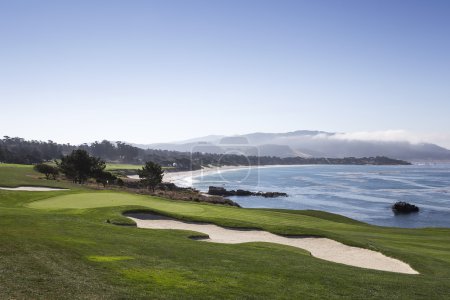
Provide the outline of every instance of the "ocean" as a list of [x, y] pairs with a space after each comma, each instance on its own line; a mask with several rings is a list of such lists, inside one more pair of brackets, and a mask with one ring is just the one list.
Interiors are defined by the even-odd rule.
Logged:
[[[272, 208], [302, 210], [309, 209], [326, 211], [339, 214], [371, 224], [385, 226], [410, 228], [429, 227], [450, 227], [450, 164], [437, 164], [433, 165], [385, 166], [314, 165], [294, 166], [279, 166], [232, 170], [223, 171], [218, 174], [212, 174], [193, 178], [192, 186], [202, 191], [207, 191], [209, 186], [221, 186], [227, 189], [243, 189], [253, 191], [271, 191], [286, 192], [289, 197], [267, 198], [254, 196], [246, 197], [229, 197], [234, 201], [246, 208]], [[416, 205], [420, 208], [420, 212], [406, 215], [395, 215], [391, 209], [392, 204], [398, 201], [405, 201]]]

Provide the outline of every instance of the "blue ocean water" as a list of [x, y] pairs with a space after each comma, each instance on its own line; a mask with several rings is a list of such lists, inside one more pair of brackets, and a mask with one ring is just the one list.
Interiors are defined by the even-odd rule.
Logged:
[[[303, 166], [279, 166], [223, 171], [219, 174], [207, 175], [193, 179], [193, 187], [206, 192], [209, 185], [222, 186], [228, 189], [242, 189], [254, 191], [278, 191], [288, 193], [289, 197], [267, 198], [253, 196], [249, 197], [229, 197], [243, 207], [254, 208], [310, 209], [321, 210], [344, 215], [354, 219], [377, 225], [399, 227], [450, 227], [450, 164], [438, 164], [434, 165], [384, 166], [307, 165]], [[405, 201], [419, 206], [421, 212], [407, 215], [395, 215], [391, 209], [391, 205], [397, 201]]]

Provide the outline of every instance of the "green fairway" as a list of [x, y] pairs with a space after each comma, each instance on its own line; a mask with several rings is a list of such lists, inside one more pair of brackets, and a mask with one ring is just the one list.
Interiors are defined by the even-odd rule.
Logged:
[[45, 176], [33, 170], [33, 165], [6, 164], [0, 163], [0, 187], [7, 187], [30, 186], [57, 187], [66, 188], [83, 188], [83, 187], [69, 183], [61, 181], [51, 180], [45, 180], [44, 178]]
[[106, 166], [105, 170], [109, 171], [118, 170], [137, 170], [142, 168], [143, 166], [144, 165], [128, 164], [121, 164], [111, 163], [107, 163]]
[[[450, 229], [403, 229], [372, 226], [333, 214], [315, 211], [303, 211], [248, 209], [181, 201], [172, 201], [160, 198], [121, 192], [72, 190], [59, 192], [24, 192], [0, 191], [0, 298], [33, 298], [52, 299], [67, 298], [98, 299], [102, 298], [119, 299], [202, 299], [206, 298], [253, 299], [336, 299], [343, 298], [362, 299], [445, 299], [450, 295]], [[259, 228], [280, 234], [325, 236], [349, 244], [369, 248], [400, 259], [410, 264], [421, 275], [407, 275], [357, 268], [316, 259], [301, 249], [265, 243], [252, 243], [232, 245], [198, 242], [187, 237], [199, 234], [184, 231], [138, 229], [131, 226], [118, 226], [105, 221], [115, 220], [130, 224], [122, 215], [125, 210], [149, 210], [182, 219], [210, 222], [225, 226]], [[0, 186], [6, 185], [3, 180], [9, 180], [10, 185], [22, 185], [32, 170], [28, 167], [11, 166], [0, 170]], [[35, 185], [45, 185], [46, 180], [34, 179]]]
[[[359, 223], [347, 218], [336, 215], [317, 212], [317, 214], [322, 214], [320, 219], [314, 216], [308, 216], [312, 212], [300, 215], [291, 211], [279, 211], [248, 209], [241, 209], [234, 207], [230, 207], [206, 204], [199, 204], [192, 202], [173, 201], [159, 198], [125, 193], [112, 192], [73, 194], [58, 196], [43, 200], [32, 202], [27, 206], [32, 208], [53, 210], [64, 209], [85, 209], [105, 207], [124, 206], [140, 206], [181, 218], [187, 218], [199, 220], [212, 220], [229, 225], [239, 222], [241, 226], [254, 227], [268, 226], [274, 228], [283, 227], [285, 232], [295, 227], [302, 228], [315, 228], [320, 227], [324, 228], [328, 226], [333, 228], [340, 227], [348, 227], [347, 223], [358, 225], [365, 227], [368, 226], [363, 223]], [[224, 213], [226, 213], [227, 218], [220, 221]]]

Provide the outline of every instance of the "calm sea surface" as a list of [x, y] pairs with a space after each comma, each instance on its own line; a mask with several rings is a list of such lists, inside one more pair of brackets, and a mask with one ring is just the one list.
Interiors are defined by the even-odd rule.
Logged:
[[[289, 197], [283, 197], [270, 199], [256, 196], [246, 197], [230, 197], [243, 207], [254, 208], [310, 209], [321, 210], [339, 214], [372, 224], [385, 226], [406, 227], [450, 227], [450, 164], [438, 164], [436, 165], [389, 166], [331, 166], [325, 165], [269, 167], [226, 171], [217, 174], [198, 177], [193, 180], [193, 186], [205, 192], [210, 185], [217, 186], [222, 186], [228, 189], [242, 189], [254, 191], [277, 191], [289, 193]], [[420, 207], [420, 213], [405, 215], [394, 215], [390, 207], [397, 201], [406, 201]]]

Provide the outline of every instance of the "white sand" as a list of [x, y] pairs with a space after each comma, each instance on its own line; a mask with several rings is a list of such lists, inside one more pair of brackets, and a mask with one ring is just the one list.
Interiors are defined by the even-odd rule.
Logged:
[[312, 256], [325, 260], [357, 267], [392, 272], [408, 274], [420, 274], [407, 264], [399, 260], [388, 257], [378, 252], [366, 249], [348, 246], [333, 240], [327, 238], [305, 237], [285, 237], [276, 235], [265, 231], [253, 230], [243, 230], [224, 228], [216, 225], [203, 223], [185, 222], [157, 215], [149, 214], [126, 214], [129, 218], [136, 222], [138, 228], [190, 230], [207, 234], [210, 238], [203, 241], [232, 244], [251, 242], [265, 242], [274, 243], [296, 247], [309, 251]]
[[12, 188], [6, 187], [0, 187], [0, 190], [19, 191], [60, 191], [69, 190], [67, 189], [58, 188], [40, 187], [32, 187], [23, 186], [19, 187]]
[[253, 167], [245, 166], [224, 166], [220, 167], [205, 167], [200, 170], [191, 171], [175, 172], [169, 172], [165, 173], [163, 178], [165, 182], [169, 182], [174, 183], [181, 186], [192, 186], [193, 181], [196, 177], [202, 179], [203, 176], [219, 174], [226, 172], [231, 171], [242, 169], [250, 169]]
[[[192, 187], [193, 180], [200, 177], [201, 181], [203, 176], [223, 173], [242, 169], [246, 169], [250, 171], [252, 169], [257, 169], [279, 167], [289, 168], [291, 167], [308, 166], [306, 165], [261, 165], [259, 166], [224, 166], [218, 167], [214, 166], [204, 167], [200, 170], [189, 171], [171, 172], [164, 172], [163, 182], [173, 183], [178, 186], [185, 187]], [[139, 175], [128, 175], [127, 177], [131, 179], [139, 179]]]
[[[163, 182], [173, 183], [179, 186], [186, 187], [191, 187], [194, 179], [196, 178], [214, 174], [221, 174], [221, 173], [240, 169], [244, 169], [255, 168], [250, 166], [224, 166], [220, 167], [205, 167], [199, 170], [190, 171], [172, 172], [164, 172]], [[129, 175], [128, 178], [135, 179], [139, 179], [139, 175]]]
[[[303, 166], [309, 166], [307, 165], [261, 165], [257, 166], [223, 166], [219, 167], [215, 166], [204, 167], [200, 170], [189, 171], [171, 172], [164, 172], [163, 182], [175, 183], [176, 185], [184, 187], [192, 187], [193, 180], [200, 177], [200, 181], [203, 176], [218, 174], [243, 169], [249, 170], [256, 169], [271, 168], [278, 167], [289, 168]], [[139, 175], [128, 175], [127, 177], [131, 179], [139, 179]]]

